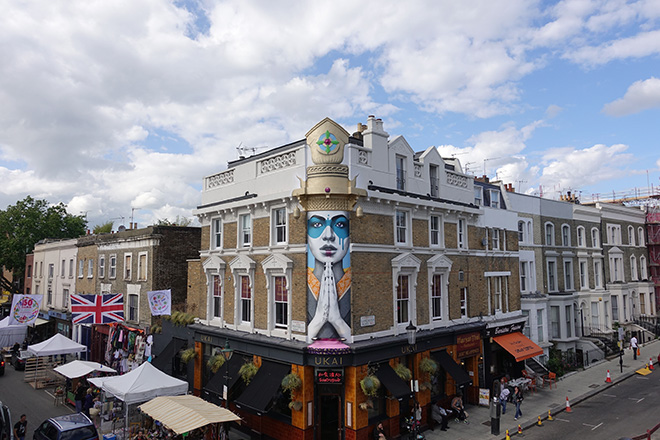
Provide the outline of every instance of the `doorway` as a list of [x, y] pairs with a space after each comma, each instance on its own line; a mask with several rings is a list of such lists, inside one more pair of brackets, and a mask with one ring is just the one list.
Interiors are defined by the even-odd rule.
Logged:
[[318, 398], [319, 402], [317, 406], [319, 413], [317, 418], [318, 422], [317, 428], [318, 440], [342, 440], [342, 425], [341, 396], [335, 393], [331, 394], [320, 393]]

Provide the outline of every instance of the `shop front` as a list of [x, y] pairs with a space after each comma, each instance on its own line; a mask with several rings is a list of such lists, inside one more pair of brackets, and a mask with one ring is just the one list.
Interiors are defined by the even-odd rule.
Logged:
[[485, 359], [488, 366], [486, 373], [486, 383], [491, 387], [493, 381], [505, 377], [509, 379], [521, 377], [523, 369], [525, 369], [524, 360], [543, 354], [543, 349], [521, 333], [522, 332], [526, 318], [522, 320], [489, 327], [485, 329], [484, 347]]

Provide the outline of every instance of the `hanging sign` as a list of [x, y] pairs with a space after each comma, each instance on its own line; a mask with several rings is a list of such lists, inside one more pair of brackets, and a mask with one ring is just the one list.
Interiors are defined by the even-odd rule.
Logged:
[[25, 325], [34, 323], [38, 317], [41, 304], [43, 299], [43, 295], [25, 295], [15, 294], [13, 297], [12, 306], [10, 314], [9, 325]]

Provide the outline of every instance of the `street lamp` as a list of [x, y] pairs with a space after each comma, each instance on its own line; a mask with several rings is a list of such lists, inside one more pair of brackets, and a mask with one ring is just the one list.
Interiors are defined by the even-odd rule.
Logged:
[[409, 345], [414, 345], [416, 341], [416, 333], [417, 329], [413, 324], [411, 320], [409, 324], [405, 329], [407, 333], [408, 341]]
[[228, 385], [229, 376], [228, 373], [228, 365], [231, 358], [233, 354], [233, 350], [230, 346], [228, 339], [227, 339], [224, 347], [221, 351], [222, 355], [225, 360], [226, 373], [225, 374], [225, 380], [224, 393], [225, 407], [229, 410], [228, 399], [228, 392], [229, 394]]

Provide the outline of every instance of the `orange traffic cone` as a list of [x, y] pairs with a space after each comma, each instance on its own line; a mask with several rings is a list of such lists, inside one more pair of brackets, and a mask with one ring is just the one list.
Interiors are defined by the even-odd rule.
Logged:
[[519, 434], [517, 435], [523, 436], [523, 433], [521, 425], [519, 423], [518, 428], [517, 434]]
[[639, 346], [637, 349], [637, 356], [640, 356], [641, 354]]
[[651, 359], [650, 357], [649, 368], [650, 370], [654, 370], [653, 363], [652, 357]]
[[612, 383], [611, 377], [610, 374], [610, 370], [607, 370], [607, 373], [605, 382], [608, 383]]
[[566, 397], [566, 412], [572, 412], [569, 401], [568, 397]]
[[505, 440], [511, 440], [509, 433], [509, 431], [507, 428], [506, 433]]
[[537, 426], [543, 426], [542, 421], [540, 416], [538, 416]]
[[548, 416], [547, 420], [549, 421], [553, 421], [553, 418], [550, 410], [548, 410]]

